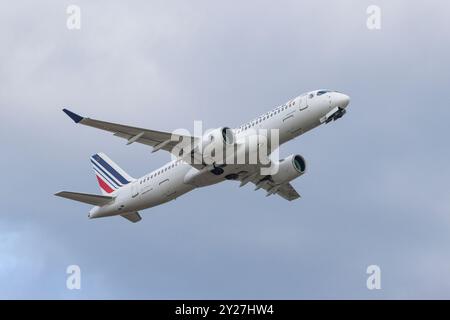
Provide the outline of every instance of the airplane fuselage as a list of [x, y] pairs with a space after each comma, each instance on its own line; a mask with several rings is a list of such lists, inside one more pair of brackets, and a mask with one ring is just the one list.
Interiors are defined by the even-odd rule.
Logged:
[[[179, 159], [170, 162], [163, 166], [124, 186], [114, 194], [115, 199], [112, 203], [99, 207], [94, 207], [89, 214], [90, 218], [104, 217], [134, 212], [159, 205], [175, 199], [180, 196], [194, 189], [227, 180], [232, 174], [226, 165], [222, 167], [223, 174], [214, 174], [207, 172], [203, 175], [199, 175], [199, 169]], [[237, 141], [241, 140], [255, 130], [265, 129], [269, 131], [273, 129], [279, 129], [279, 145], [280, 145], [322, 124], [330, 121], [332, 117], [341, 117], [349, 102], [348, 96], [334, 91], [319, 90], [303, 94], [243, 125], [238, 128], [232, 129]], [[201, 177], [193, 182], [187, 178], [194, 175]], [[236, 172], [236, 167], [232, 167], [233, 172]]]

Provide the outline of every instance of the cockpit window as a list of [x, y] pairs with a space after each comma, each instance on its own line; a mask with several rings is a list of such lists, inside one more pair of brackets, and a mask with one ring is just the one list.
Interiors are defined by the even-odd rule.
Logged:
[[317, 92], [317, 96], [320, 96], [331, 91], [327, 90], [321, 90]]

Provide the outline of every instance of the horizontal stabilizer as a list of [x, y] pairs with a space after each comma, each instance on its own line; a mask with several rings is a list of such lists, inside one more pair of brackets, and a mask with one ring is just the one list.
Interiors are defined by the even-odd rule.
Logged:
[[121, 216], [130, 221], [134, 223], [138, 222], [142, 219], [138, 212], [131, 212], [133, 213], [122, 214]]
[[55, 194], [57, 196], [89, 204], [97, 206], [102, 206], [109, 203], [114, 200], [114, 197], [91, 194], [82, 193], [74, 192], [62, 191]]

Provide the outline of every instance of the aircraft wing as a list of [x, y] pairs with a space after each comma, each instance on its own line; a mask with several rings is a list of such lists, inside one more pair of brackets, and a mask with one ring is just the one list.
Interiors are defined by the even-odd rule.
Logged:
[[240, 187], [241, 187], [250, 182], [256, 186], [255, 190], [262, 189], [267, 191], [266, 197], [275, 194], [276, 194], [289, 201], [297, 199], [301, 197], [299, 194], [289, 182], [277, 184], [272, 181], [268, 175], [260, 175], [260, 166], [256, 165], [250, 165], [246, 167], [249, 169], [244, 175], [239, 175], [238, 181], [241, 181]]
[[[192, 147], [197, 143], [199, 138], [174, 134], [160, 131], [152, 130], [125, 125], [107, 122], [83, 117], [67, 109], [62, 109], [74, 122], [99, 129], [111, 132], [116, 136], [128, 140], [127, 145], [135, 142], [144, 144], [153, 147], [152, 153], [161, 149], [172, 153], [174, 147], [182, 141], [185, 143], [190, 141]], [[180, 155], [176, 154], [174, 155], [178, 157]]]
[[281, 185], [276, 193], [285, 199], [289, 201], [291, 201], [297, 199], [301, 197], [297, 191], [295, 189], [290, 183], [285, 183]]

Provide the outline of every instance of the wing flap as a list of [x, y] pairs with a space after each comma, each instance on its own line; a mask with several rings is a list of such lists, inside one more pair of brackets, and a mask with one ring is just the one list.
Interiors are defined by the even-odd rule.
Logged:
[[257, 187], [258, 190], [260, 188], [266, 190], [267, 192], [266, 196], [269, 196], [273, 194], [277, 194], [283, 198], [289, 201], [291, 201], [300, 198], [300, 196], [296, 190], [294, 188], [289, 182], [283, 183], [278, 185], [269, 180], [263, 180], [262, 183], [253, 181]]
[[276, 193], [285, 199], [289, 201], [291, 201], [297, 199], [301, 197], [300, 195], [294, 188], [290, 183], [285, 183], [281, 185]]
[[251, 182], [256, 186], [255, 190], [262, 189], [267, 191], [266, 197], [275, 194], [276, 194], [289, 201], [297, 199], [301, 197], [299, 193], [295, 189], [289, 182], [277, 184], [272, 181], [269, 176], [261, 175], [260, 172], [261, 167], [257, 165], [246, 165], [247, 172], [238, 179], [241, 183], [240, 185], [241, 187], [250, 182]]

